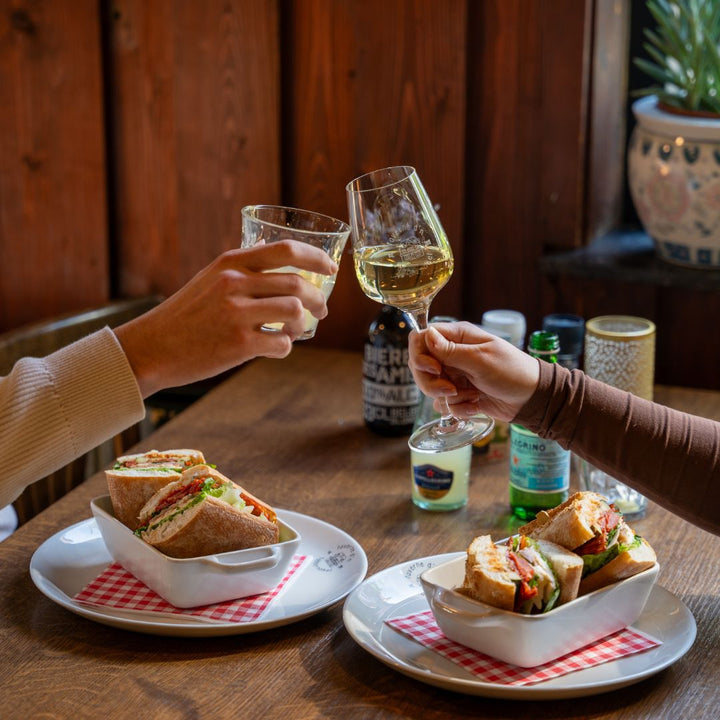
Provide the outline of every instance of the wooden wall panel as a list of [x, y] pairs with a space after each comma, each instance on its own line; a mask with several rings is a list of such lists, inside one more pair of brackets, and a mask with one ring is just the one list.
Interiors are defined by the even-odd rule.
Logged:
[[112, 3], [112, 50], [111, 63], [114, 170], [118, 289], [123, 296], [156, 292], [170, 294], [220, 252], [241, 243], [241, 206], [259, 202], [276, 203], [280, 198], [280, 131], [279, 24], [276, 0], [212, 0], [201, 3], [158, 0], [148, 4], [140, 0], [118, 0]]
[[0, 260], [0, 330], [6, 330], [37, 319], [100, 304], [108, 299], [107, 250], [107, 219], [100, 41], [97, 1], [93, 0], [0, 0]]
[[583, 203], [586, 208], [585, 229], [582, 244], [619, 226], [622, 218], [625, 181], [626, 110], [628, 86], [630, 15], [630, 0], [614, 0], [610, 3], [596, 2], [594, 13], [589, 119], [588, 159], [586, 195]]
[[720, 317], [720, 292], [689, 291], [682, 289], [664, 288], [659, 292], [654, 320], [657, 325], [656, 377], [660, 383], [720, 390], [720, 335], [716, 330], [712, 319]]
[[[285, 201], [347, 219], [345, 184], [361, 173], [393, 164], [415, 165], [438, 211], [456, 255], [456, 275], [435, 299], [430, 313], [461, 315], [461, 271], [463, 264], [463, 238], [466, 86], [465, 65], [467, 22], [466, 1], [388, 0], [296, 0], [285, 5], [283, 54], [285, 73], [283, 122], [285, 126], [284, 147]], [[348, 250], [330, 304], [330, 316], [321, 323], [314, 343], [343, 347], [359, 347], [379, 306], [363, 296], [352, 270], [352, 259]]]
[[492, 308], [513, 308], [526, 314], [530, 328], [540, 322], [541, 281], [536, 262], [547, 250], [574, 246], [579, 240], [583, 221], [581, 199], [584, 194], [584, 172], [586, 128], [585, 88], [588, 63], [587, 29], [592, 0], [491, 0], [469, 4], [467, 178], [466, 261], [464, 271], [464, 306], [467, 319], [479, 321], [483, 311]]
[[[241, 242], [241, 206], [257, 202], [284, 202], [347, 218], [344, 186], [357, 174], [389, 164], [415, 164], [439, 210], [457, 259], [454, 277], [433, 303], [432, 314], [450, 314], [476, 321], [488, 307], [511, 307], [525, 312], [530, 329], [549, 311], [574, 311], [586, 316], [628, 311], [657, 319], [663, 333], [691, 349], [695, 340], [686, 319], [716, 301], [703, 294], [616, 283], [548, 280], [538, 268], [546, 253], [578, 247], [615, 222], [623, 178], [621, 144], [629, 0], [208, 0], [204, 3], [175, 0], [0, 0], [0, 330], [118, 297], [172, 292], [223, 250]], [[377, 306], [360, 293], [348, 249], [326, 318], [313, 343], [358, 349]], [[663, 358], [659, 371], [680, 382], [692, 383], [692, 369]], [[703, 360], [701, 382], [712, 376], [713, 366]]]

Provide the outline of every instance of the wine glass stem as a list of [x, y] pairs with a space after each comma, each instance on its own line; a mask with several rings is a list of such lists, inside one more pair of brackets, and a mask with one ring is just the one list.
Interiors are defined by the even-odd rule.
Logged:
[[[446, 397], [442, 396], [439, 400], [441, 408], [440, 412], [441, 416], [437, 428], [439, 432], [450, 432], [457, 429], [461, 421], [454, 417], [451, 411]], [[425, 305], [419, 308], [408, 310], [407, 313], [411, 319], [414, 329], [422, 331], [427, 329], [428, 325], [429, 306]]]

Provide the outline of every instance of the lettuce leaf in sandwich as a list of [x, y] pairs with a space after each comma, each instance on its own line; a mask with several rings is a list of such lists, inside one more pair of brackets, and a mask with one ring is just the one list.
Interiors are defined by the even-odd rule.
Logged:
[[640, 546], [642, 541], [640, 536], [634, 535], [633, 541], [629, 544], [617, 542], [612, 545], [605, 550], [599, 553], [582, 555], [584, 565], [582, 575], [583, 578], [592, 573], [598, 570], [613, 560], [621, 554], [633, 548]]

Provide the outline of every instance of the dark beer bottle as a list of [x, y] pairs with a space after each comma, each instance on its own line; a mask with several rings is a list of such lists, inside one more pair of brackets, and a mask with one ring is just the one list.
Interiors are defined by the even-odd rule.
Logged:
[[412, 328], [406, 314], [391, 306], [383, 305], [380, 313], [370, 326], [364, 348], [363, 371], [363, 408], [364, 420], [368, 428], [379, 435], [390, 436], [410, 435], [417, 414], [420, 394], [408, 366], [408, 336]]

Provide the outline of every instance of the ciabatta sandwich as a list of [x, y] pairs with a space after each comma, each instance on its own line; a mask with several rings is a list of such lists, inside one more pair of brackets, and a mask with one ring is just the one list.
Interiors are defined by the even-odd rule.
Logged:
[[155, 493], [170, 482], [179, 478], [182, 471], [195, 465], [205, 463], [205, 459], [201, 451], [190, 449], [173, 449], [164, 451], [152, 450], [142, 453], [118, 457], [112, 469], [105, 471], [110, 497], [116, 517], [133, 531], [139, 526], [138, 517], [140, 510], [151, 497]]
[[135, 531], [138, 536], [168, 556], [179, 558], [196, 557], [271, 544], [279, 541], [279, 528], [275, 511], [216, 470], [206, 465], [198, 465], [183, 472], [181, 478], [167, 485], [155, 494], [139, 512], [140, 527]]
[[513, 536], [504, 544], [495, 544], [489, 535], [476, 537], [468, 547], [464, 583], [460, 591], [474, 599], [505, 610], [529, 614], [545, 613], [577, 596], [582, 569], [582, 561], [578, 556], [555, 544], [544, 540], [535, 540], [522, 536]]
[[579, 591], [581, 595], [642, 572], [656, 564], [656, 556], [651, 546], [628, 526], [620, 512], [601, 495], [593, 492], [577, 492], [565, 502], [550, 510], [540, 512], [535, 520], [520, 528], [519, 532], [536, 539], [548, 540], [558, 544], [582, 557], [584, 565]]

